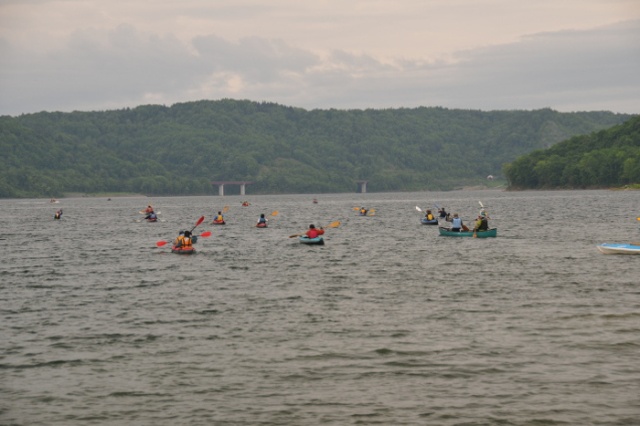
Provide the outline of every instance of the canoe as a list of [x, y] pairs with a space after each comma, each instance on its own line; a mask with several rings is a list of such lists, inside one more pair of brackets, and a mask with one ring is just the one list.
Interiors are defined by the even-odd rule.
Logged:
[[172, 250], [171, 248], [172, 253], [187, 255], [194, 254], [196, 253], [195, 249], [191, 246], [192, 247], [180, 247], [172, 246]]
[[[452, 231], [447, 228], [439, 227], [439, 233], [441, 236], [464, 237], [473, 237], [474, 233], [472, 230], [468, 231], [456, 232]], [[496, 237], [497, 235], [497, 228], [492, 228], [486, 231], [478, 231], [476, 234], [477, 238], [481, 238]]]
[[268, 224], [263, 222], [264, 223], [260, 223], [256, 224], [256, 227], [259, 228], [267, 228], [268, 226]]
[[640, 243], [631, 243], [627, 244], [621, 243], [604, 243], [596, 246], [599, 251], [604, 254], [640, 254]]
[[210, 223], [213, 225], [225, 225], [226, 223], [223, 219], [223, 221], [214, 220]]
[[315, 245], [324, 245], [324, 242], [323, 237], [320, 236], [315, 238], [309, 238], [306, 236], [301, 236], [300, 238], [299, 236], [299, 241], [304, 244]]
[[421, 218], [421, 224], [426, 225], [437, 225], [439, 224], [438, 219], [428, 220], [425, 218]]

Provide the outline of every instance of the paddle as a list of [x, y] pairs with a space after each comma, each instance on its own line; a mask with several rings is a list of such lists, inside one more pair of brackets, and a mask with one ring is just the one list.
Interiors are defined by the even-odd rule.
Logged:
[[[340, 226], [341, 222], [339, 221], [336, 221], [332, 222], [324, 228], [335, 228], [339, 226]], [[302, 234], [294, 234], [289, 236], [289, 238], [292, 238], [302, 236], [306, 234], [304, 233], [300, 233]]]
[[[199, 237], [201, 237], [205, 238], [210, 237], [212, 233], [210, 231], [206, 231], [199, 235]], [[168, 244], [168, 242], [163, 240], [159, 241], [156, 244], [157, 247], [161, 247], [167, 244]]]
[[222, 212], [224, 213], [228, 212], [229, 208], [229, 207], [227, 204], [225, 207], [224, 205]]

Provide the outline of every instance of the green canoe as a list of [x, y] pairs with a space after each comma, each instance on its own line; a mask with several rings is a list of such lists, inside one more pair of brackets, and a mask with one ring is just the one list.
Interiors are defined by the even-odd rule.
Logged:
[[[462, 237], [474, 237], [474, 232], [470, 230], [471, 231], [464, 231], [458, 232], [452, 231], [447, 228], [439, 227], [439, 233], [441, 236]], [[492, 228], [485, 231], [480, 231], [476, 232], [476, 237], [479, 238], [497, 237], [497, 228]]]

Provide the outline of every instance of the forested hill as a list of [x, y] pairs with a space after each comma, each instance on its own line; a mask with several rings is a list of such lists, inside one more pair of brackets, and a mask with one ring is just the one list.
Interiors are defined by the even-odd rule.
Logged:
[[94, 112], [44, 112], [13, 117], [0, 116], [0, 197], [59, 197], [66, 193], [128, 192], [158, 195], [218, 194], [211, 181], [253, 181], [249, 193], [287, 193], [355, 192], [357, 180], [368, 180], [368, 191], [444, 190], [486, 181], [487, 175], [499, 175], [503, 164], [531, 151], [551, 146], [570, 137], [607, 128], [630, 119], [630, 115], [601, 112], [560, 113], [549, 109], [530, 111], [501, 111], [451, 110], [443, 108], [426, 108], [372, 110], [306, 110], [269, 103], [229, 100], [180, 103], [170, 107], [153, 105], [121, 110]]
[[545, 150], [538, 150], [521, 157], [503, 168], [509, 183], [509, 189], [598, 188], [640, 184], [640, 117], [636, 117], [620, 125], [584, 136], [576, 136]]

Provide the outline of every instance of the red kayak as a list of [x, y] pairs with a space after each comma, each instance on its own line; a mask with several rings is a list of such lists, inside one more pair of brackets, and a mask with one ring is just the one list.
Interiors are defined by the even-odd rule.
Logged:
[[180, 247], [172, 246], [172, 250], [171, 248], [172, 253], [181, 254], [195, 254], [196, 252], [193, 246], [187, 247]]
[[211, 223], [211, 224], [216, 225], [224, 225], [227, 223], [223, 220], [221, 221], [215, 220], [214, 219]]
[[260, 223], [256, 224], [256, 227], [259, 228], [266, 228], [268, 227], [267, 223], [263, 222], [264, 223]]

